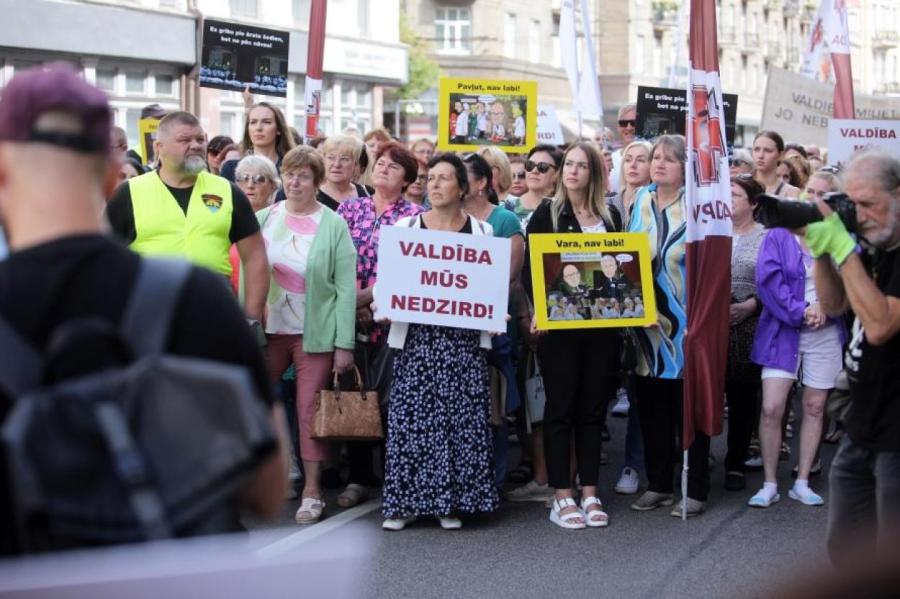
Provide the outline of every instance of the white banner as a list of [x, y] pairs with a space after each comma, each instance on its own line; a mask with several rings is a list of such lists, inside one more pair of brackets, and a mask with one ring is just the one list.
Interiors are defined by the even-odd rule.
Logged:
[[565, 145], [565, 141], [559, 119], [554, 105], [537, 105], [537, 144]]
[[900, 157], [900, 121], [880, 120], [847, 120], [831, 119], [828, 125], [828, 157], [831, 164], [846, 163], [855, 152], [870, 147], [882, 148]]
[[727, 147], [725, 139], [725, 125], [724, 108], [718, 72], [712, 71], [706, 72], [692, 67], [690, 71], [690, 84], [687, 96], [688, 101], [687, 144], [686, 184], [687, 242], [699, 241], [711, 235], [732, 236], [731, 206], [731, 194]]
[[[769, 67], [768, 78], [761, 122], [761, 129], [776, 130], [788, 142], [825, 146], [828, 142], [828, 123], [833, 112], [834, 85], [818, 82], [798, 74], [775, 67]], [[895, 98], [856, 94], [855, 99], [856, 118], [867, 120], [900, 120], [900, 102]]]
[[385, 226], [380, 231], [378, 262], [381, 266], [373, 297], [377, 308], [376, 319], [387, 318], [393, 321], [437, 325], [498, 332], [505, 332], [509, 288], [511, 241], [507, 239], [488, 236], [444, 232], [410, 227]]

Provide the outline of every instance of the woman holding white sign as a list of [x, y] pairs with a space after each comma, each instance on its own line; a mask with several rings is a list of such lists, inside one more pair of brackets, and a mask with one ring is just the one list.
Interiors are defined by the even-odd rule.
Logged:
[[[544, 445], [550, 487], [555, 490], [550, 520], [562, 528], [571, 529], [608, 526], [609, 519], [598, 496], [597, 484], [600, 461], [604, 398], [617, 368], [617, 332], [611, 329], [552, 330], [540, 338], [537, 350], [545, 385], [546, 403], [544, 414]], [[607, 205], [608, 175], [601, 156], [592, 142], [581, 142], [572, 144], [563, 156], [560, 183], [553, 199], [542, 201], [528, 222], [527, 233], [596, 233], [621, 231], [622, 221], [618, 210]], [[583, 489], [580, 505], [574, 502], [570, 464], [573, 434], [578, 476]], [[533, 304], [533, 292], [529, 257], [526, 253], [523, 281]], [[536, 320], [532, 319], [532, 332], [537, 334]]]
[[[400, 530], [421, 516], [435, 516], [444, 530], [461, 528], [460, 513], [491, 512], [497, 509], [499, 501], [493, 478], [493, 455], [490, 422], [490, 397], [486, 356], [491, 344], [489, 333], [452, 327], [394, 322], [391, 326], [387, 343], [401, 350], [394, 364], [394, 376], [389, 401], [383, 501], [384, 530]], [[453, 154], [443, 154], [430, 160], [427, 188], [432, 208], [421, 215], [401, 219], [396, 225], [479, 235], [493, 235], [491, 226], [466, 214], [463, 208], [463, 200], [468, 189], [467, 171], [461, 160]]]

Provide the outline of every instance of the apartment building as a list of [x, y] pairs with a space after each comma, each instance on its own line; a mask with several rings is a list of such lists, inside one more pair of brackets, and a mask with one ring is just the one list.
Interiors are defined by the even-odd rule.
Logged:
[[[200, 22], [207, 17], [290, 31], [289, 81], [287, 98], [265, 97], [283, 109], [289, 122], [303, 131], [305, 108], [304, 93], [310, 0], [59, 0], [0, 0], [0, 87], [19, 69], [59, 60], [73, 64], [90, 81], [109, 93], [117, 124], [125, 128], [133, 144], [137, 141], [137, 123], [142, 106], [155, 102], [168, 109], [184, 108], [198, 113], [209, 135], [227, 134], [237, 138], [242, 129], [243, 107], [240, 93], [198, 88], [192, 72], [198, 62]], [[407, 79], [407, 47], [399, 42], [399, 2], [388, 0], [329, 0], [320, 127], [328, 135], [350, 126], [365, 131], [382, 123], [382, 88], [400, 85]]]

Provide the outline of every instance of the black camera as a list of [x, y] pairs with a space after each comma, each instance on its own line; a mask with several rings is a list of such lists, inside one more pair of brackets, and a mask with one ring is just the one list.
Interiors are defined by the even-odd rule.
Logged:
[[[754, 219], [767, 228], [777, 228], [796, 229], [804, 227], [809, 224], [823, 220], [823, 216], [814, 203], [796, 200], [785, 200], [765, 193], [757, 197], [757, 205], [754, 211]], [[849, 233], [857, 235], [857, 222], [855, 205], [844, 192], [833, 192], [825, 195], [824, 201], [837, 215]]]

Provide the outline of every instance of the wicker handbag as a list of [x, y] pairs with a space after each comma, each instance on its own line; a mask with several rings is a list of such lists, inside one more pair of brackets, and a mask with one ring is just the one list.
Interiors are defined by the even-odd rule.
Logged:
[[360, 371], [355, 367], [355, 372], [358, 390], [340, 391], [338, 384], [338, 375], [334, 376], [333, 388], [319, 391], [317, 396], [311, 437], [315, 439], [332, 440], [381, 440], [383, 436], [382, 424], [377, 392], [364, 390]]

